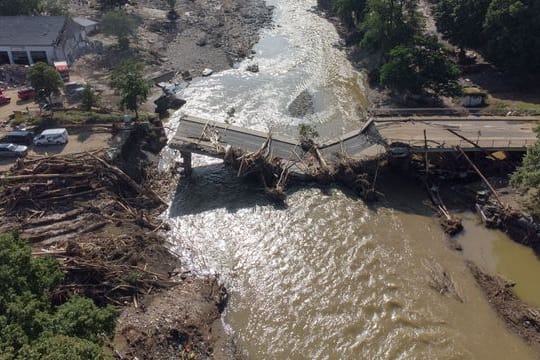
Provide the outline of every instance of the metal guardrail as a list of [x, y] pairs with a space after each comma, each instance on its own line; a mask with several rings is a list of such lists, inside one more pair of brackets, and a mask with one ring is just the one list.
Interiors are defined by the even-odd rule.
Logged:
[[[479, 147], [489, 149], [498, 149], [512, 151], [520, 151], [536, 143], [537, 139], [522, 139], [524, 140], [512, 139], [508, 140], [502, 139], [492, 139], [490, 140], [479, 140], [475, 142]], [[474, 146], [467, 141], [455, 139], [457, 140], [440, 142], [433, 140], [427, 140], [428, 146], [431, 149], [450, 149], [456, 146], [466, 149], [474, 148]], [[387, 140], [389, 144], [396, 143], [403, 143], [415, 148], [425, 148], [425, 141], [422, 139], [400, 139], [392, 138]], [[436, 146], [429, 146], [429, 145], [434, 145]]]
[[368, 114], [375, 117], [396, 116], [413, 116], [417, 115], [422, 116], [430, 115], [439, 116], [443, 115], [464, 116], [536, 116], [540, 115], [540, 110], [534, 110], [512, 109], [511, 108], [505, 109], [475, 108], [455, 107], [457, 108], [372, 108], [368, 110]]

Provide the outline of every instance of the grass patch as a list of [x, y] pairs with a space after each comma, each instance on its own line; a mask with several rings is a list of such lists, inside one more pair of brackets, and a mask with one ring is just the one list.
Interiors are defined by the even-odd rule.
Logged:
[[516, 111], [524, 115], [540, 115], [540, 104], [528, 102], [513, 100], [506, 100], [495, 98], [489, 95], [488, 101], [488, 105], [487, 110], [498, 114], [505, 114], [511, 111]]
[[[54, 112], [52, 116], [48, 115], [40, 116], [32, 116], [25, 114], [20, 115], [13, 119], [12, 124], [15, 125], [25, 124], [28, 126], [43, 128], [54, 126], [68, 125], [101, 124], [120, 123], [124, 121], [124, 114], [118, 113], [103, 113], [88, 111], [71, 111], [60, 111]], [[145, 122], [157, 117], [153, 114], [141, 114], [139, 117], [139, 121]]]

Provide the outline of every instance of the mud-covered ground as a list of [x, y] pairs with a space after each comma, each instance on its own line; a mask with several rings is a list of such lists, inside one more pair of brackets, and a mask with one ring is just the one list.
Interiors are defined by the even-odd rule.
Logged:
[[215, 278], [193, 278], [188, 274], [183, 274], [184, 283], [171, 289], [147, 298], [137, 307], [129, 307], [123, 312], [117, 322], [116, 333], [114, 340], [114, 347], [118, 354], [125, 358], [153, 359], [157, 360], [180, 359], [230, 359], [234, 354], [221, 324], [221, 311], [225, 305], [226, 299], [226, 294]]
[[[124, 60], [134, 58], [145, 62], [147, 78], [151, 80], [160, 75], [172, 72], [172, 80], [188, 79], [201, 75], [204, 69], [220, 71], [228, 68], [241, 59], [250, 55], [251, 48], [259, 39], [259, 30], [271, 23], [271, 8], [266, 6], [263, 0], [178, 0], [175, 10], [176, 16], [171, 15], [165, 1], [157, 0], [130, 1], [124, 8], [127, 13], [135, 19], [138, 24], [136, 34], [132, 40], [130, 49], [122, 51], [115, 46], [116, 40], [99, 33], [89, 39], [97, 45], [73, 64], [72, 69], [75, 78], [80, 78], [90, 83], [102, 93], [103, 106], [117, 108], [118, 99], [108, 85], [109, 81], [110, 71]], [[90, 0], [90, 5], [71, 0], [70, 12], [99, 20], [103, 14], [102, 9]], [[143, 110], [153, 111], [153, 102], [161, 93], [160, 89], [154, 88], [148, 102], [143, 106]]]
[[511, 330], [517, 334], [536, 350], [540, 352], [540, 311], [524, 303], [516, 296], [512, 290], [512, 284], [497, 276], [493, 276], [486, 273], [470, 262], [469, 267], [473, 275], [486, 295], [489, 301]]

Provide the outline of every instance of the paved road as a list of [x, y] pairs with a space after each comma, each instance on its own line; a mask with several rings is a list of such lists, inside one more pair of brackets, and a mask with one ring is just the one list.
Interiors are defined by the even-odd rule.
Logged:
[[434, 121], [450, 123], [455, 122], [471, 122], [478, 121], [483, 122], [487, 121], [506, 122], [540, 122], [540, 116], [490, 116], [486, 115], [476, 116], [475, 115], [461, 116], [433, 115], [404, 115], [399, 116], [375, 116], [377, 123], [388, 122]]
[[426, 130], [428, 145], [431, 149], [442, 148], [451, 148], [458, 145], [464, 148], [473, 148], [474, 146], [461, 139], [446, 129], [450, 129], [483, 147], [490, 149], [521, 150], [531, 145], [537, 140], [534, 130], [538, 123], [528, 120], [479, 120], [473, 120], [460, 120], [454, 119], [450, 122], [445, 120], [405, 122], [383, 120], [377, 119], [376, 123], [380, 134], [388, 143], [397, 142], [407, 143], [413, 146], [424, 147], [424, 130]]
[[[424, 129], [428, 139], [429, 151], [454, 151], [454, 146], [460, 146], [466, 151], [477, 151], [475, 146], [448, 131], [450, 129], [488, 150], [509, 150], [522, 151], [536, 141], [535, 127], [537, 123], [535, 118], [515, 118], [507, 119], [484, 117], [453, 118], [449, 120], [445, 117], [429, 117], [423, 118], [415, 117], [415, 121], [391, 120], [384, 118], [368, 122], [363, 128], [344, 135], [340, 138], [321, 144], [320, 150], [328, 160], [332, 160], [338, 153], [344, 153], [349, 157], [360, 158], [368, 154], [371, 147], [384, 141], [389, 144], [399, 142], [409, 144], [420, 151], [424, 150]], [[222, 147], [230, 146], [252, 152], [258, 150], [267, 138], [267, 133], [252, 130], [190, 116], [186, 116], [181, 119], [177, 132], [170, 143], [172, 148], [209, 155], [215, 148], [216, 141]], [[272, 136], [271, 155], [296, 162], [305, 156], [297, 140], [281, 136]]]
[[[190, 116], [186, 116], [180, 120], [177, 131], [170, 144], [172, 148], [196, 152], [191, 145], [197, 145], [203, 149], [197, 152], [205, 154], [204, 149], [212, 149], [214, 146], [207, 138], [213, 135], [214, 139], [219, 139], [218, 143], [224, 147], [228, 145], [248, 151], [257, 151], [265, 141], [267, 137], [267, 133], [252, 130], [206, 120]], [[361, 129], [357, 131], [347, 134], [341, 138], [324, 144], [320, 151], [329, 158], [338, 153], [344, 151], [348, 155], [353, 156], [362, 150], [367, 148], [373, 144]], [[287, 160], [295, 161], [301, 159], [305, 155], [300, 146], [297, 140], [281, 136], [272, 135], [271, 151], [272, 155]]]

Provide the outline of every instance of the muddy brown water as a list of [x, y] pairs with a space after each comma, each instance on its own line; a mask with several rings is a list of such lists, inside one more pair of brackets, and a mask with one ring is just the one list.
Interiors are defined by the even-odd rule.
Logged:
[[[167, 215], [172, 226], [171, 240], [193, 270], [202, 273], [219, 273], [231, 296], [224, 320], [240, 350], [249, 359], [532, 359], [537, 358], [522, 341], [508, 331], [484, 297], [464, 263], [463, 255], [448, 249], [446, 237], [421, 201], [426, 197], [417, 186], [398, 177], [385, 186], [385, 199], [374, 208], [339, 188], [327, 189], [295, 187], [289, 189], [288, 207], [282, 208], [269, 203], [256, 184], [238, 179], [218, 161], [195, 156], [193, 177], [179, 185]], [[230, 70], [194, 82], [183, 94], [188, 101], [182, 112], [225, 120], [227, 107], [235, 106], [235, 124], [292, 135], [295, 124], [305, 122], [315, 125], [322, 135], [330, 137], [361, 125], [364, 100], [361, 75], [353, 70], [342, 51], [335, 46], [339, 39], [332, 25], [312, 12], [315, 2], [310, 0], [275, 0], [275, 28], [263, 31], [254, 61], [259, 64], [260, 72], [255, 74], [244, 71], [249, 60]], [[451, 296], [442, 295], [431, 288], [428, 268], [437, 265], [446, 270], [453, 279], [462, 302]], [[287, 105], [306, 88], [314, 95], [314, 112], [303, 119], [292, 118], [287, 112]], [[468, 221], [463, 241], [473, 240], [477, 224]]]
[[465, 257], [474, 262], [490, 273], [496, 273], [515, 283], [514, 290], [515, 294], [522, 300], [532, 306], [540, 308], [540, 286], [538, 286], [538, 274], [540, 274], [540, 262], [538, 257], [531, 248], [512, 241], [510, 238], [500, 231], [487, 229], [481, 226], [478, 226], [479, 220], [475, 213], [467, 213], [461, 214], [467, 227], [466, 235], [458, 238], [463, 247]]

